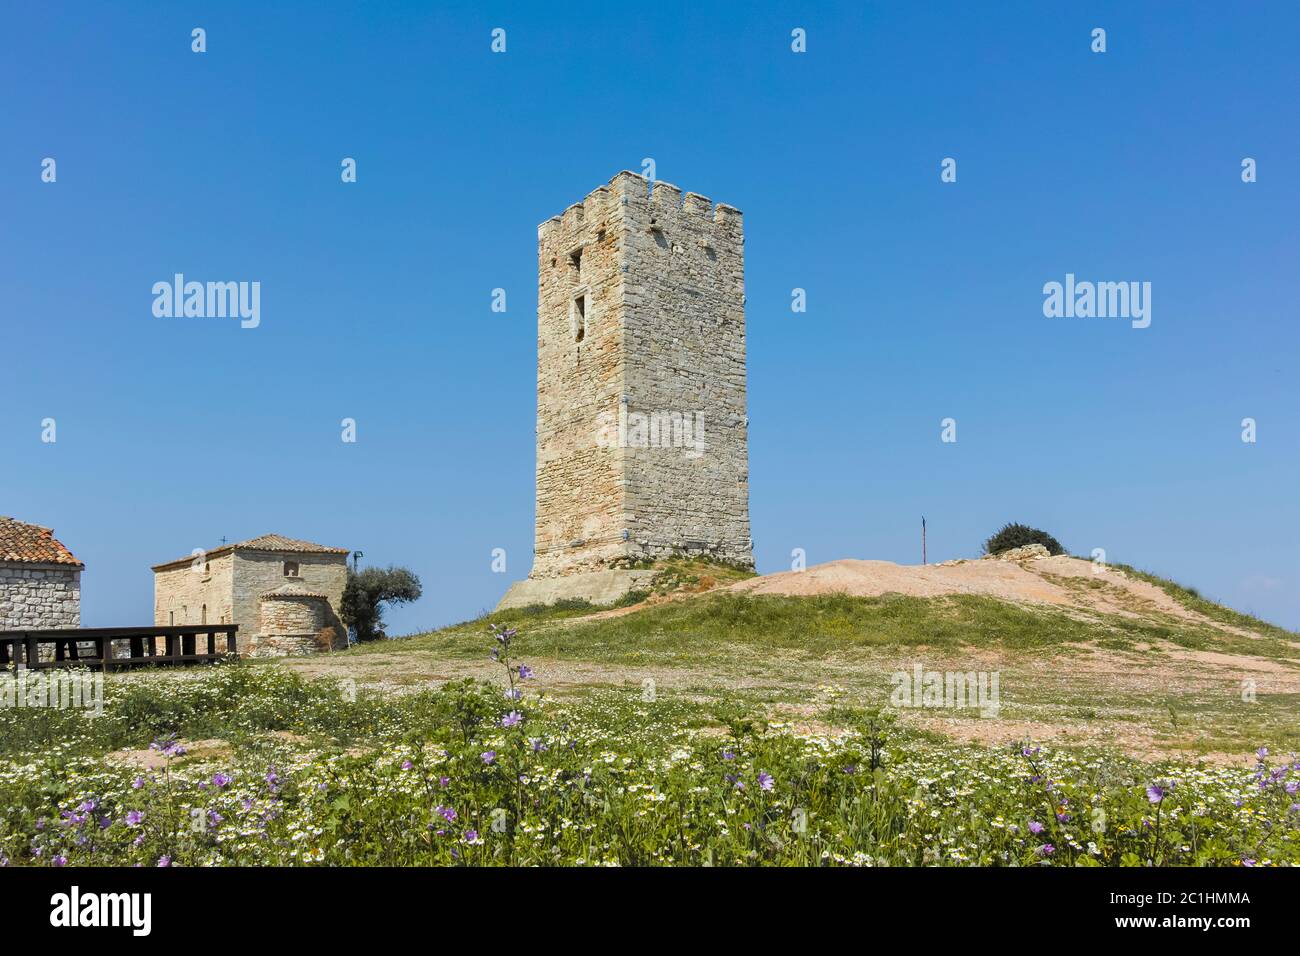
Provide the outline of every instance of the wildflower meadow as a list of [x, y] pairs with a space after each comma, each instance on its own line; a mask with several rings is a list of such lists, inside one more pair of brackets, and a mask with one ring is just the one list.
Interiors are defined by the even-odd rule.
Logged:
[[401, 693], [353, 692], [333, 681], [305, 679], [281, 669], [244, 663], [176, 676], [136, 676], [109, 680], [103, 713], [15, 708], [0, 711], [0, 866], [488, 865], [1107, 866], [1292, 866], [1300, 864], [1300, 759], [1260, 749], [1254, 769], [1142, 762], [1099, 750], [1064, 750], [1030, 742], [999, 748], [933, 743], [897, 731], [887, 712], [841, 707], [842, 733], [807, 734], [768, 720], [739, 701], [605, 691], [563, 702], [531, 691], [532, 669], [518, 657], [519, 633], [500, 625], [484, 636], [501, 675], [494, 681], [463, 680]]

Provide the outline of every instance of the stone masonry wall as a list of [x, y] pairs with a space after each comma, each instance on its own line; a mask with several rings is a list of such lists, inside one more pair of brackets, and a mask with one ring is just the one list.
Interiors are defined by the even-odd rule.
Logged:
[[[740, 211], [660, 183], [650, 192], [645, 178], [626, 171], [539, 227], [537, 520], [533, 579], [604, 568], [617, 561], [691, 551], [752, 565], [749, 518], [744, 332], [743, 229]], [[584, 296], [585, 325], [580, 334], [575, 298]]]
[[189, 563], [181, 564], [155, 572], [155, 597], [154, 624], [158, 626], [175, 626], [206, 623], [215, 624], [243, 623], [234, 619], [233, 612], [232, 589], [234, 561], [231, 552], [207, 560], [204, 566], [196, 567]]
[[[623, 243], [622, 209], [615, 191], [603, 186], [539, 227], [538, 390], [535, 559], [532, 577], [544, 577], [597, 568], [622, 554], [623, 494], [620, 450], [597, 440], [602, 417], [615, 413], [623, 390], [624, 360], [621, 321], [621, 251]], [[586, 315], [579, 319], [575, 301], [582, 295]]]
[[641, 181], [631, 178], [624, 194], [625, 258], [628, 265], [623, 316], [627, 371], [626, 523], [638, 557], [662, 557], [681, 552], [697, 553], [752, 566], [749, 517], [742, 213], [692, 192], [683, 196], [677, 186], [657, 181], [648, 197]]
[[80, 569], [15, 562], [0, 562], [0, 630], [80, 628]]
[[299, 565], [299, 580], [307, 591], [326, 594], [329, 604], [327, 626], [334, 626], [340, 635], [347, 633], [338, 617], [347, 575], [347, 554], [327, 554], [241, 551], [234, 552], [234, 622], [240, 625], [238, 640], [240, 653], [247, 653], [256, 634], [260, 632], [262, 595], [286, 583], [284, 561], [296, 561]]
[[252, 641], [251, 653], [257, 656], [272, 656], [300, 654], [332, 649], [321, 637], [329, 615], [329, 608], [325, 601], [311, 595], [266, 597], [262, 599], [259, 632]]

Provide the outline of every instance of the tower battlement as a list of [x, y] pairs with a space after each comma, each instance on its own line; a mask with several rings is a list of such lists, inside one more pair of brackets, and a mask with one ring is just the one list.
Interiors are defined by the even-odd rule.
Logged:
[[707, 233], [711, 228], [720, 241], [743, 241], [743, 214], [738, 208], [722, 203], [715, 203], [708, 197], [692, 192], [683, 193], [677, 185], [664, 182], [652, 183], [639, 174], [624, 170], [606, 184], [596, 188], [580, 202], [573, 203], [560, 215], [552, 217], [537, 226], [539, 243], [560, 241], [594, 219], [611, 219], [619, 213], [612, 205], [631, 207], [616, 217], [647, 228], [677, 226]]
[[749, 521], [742, 212], [734, 207], [625, 170], [538, 226], [538, 342], [537, 519], [532, 580], [560, 578], [626, 566], [629, 562], [686, 553], [752, 565]]

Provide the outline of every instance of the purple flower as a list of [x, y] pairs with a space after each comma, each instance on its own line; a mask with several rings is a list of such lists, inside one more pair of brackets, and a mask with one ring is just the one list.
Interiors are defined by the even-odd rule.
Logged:
[[174, 733], [162, 738], [160, 738], [154, 741], [149, 745], [151, 750], [161, 751], [166, 757], [180, 756], [185, 754], [186, 750], [181, 744], [176, 741]]
[[533, 671], [526, 665], [520, 665], [518, 669], [518, 676], [520, 680], [526, 680], [533, 676]]
[[760, 772], [758, 775], [758, 783], [761, 789], [765, 791], [772, 791], [774, 784], [774, 780], [772, 776], [765, 772]]
[[157, 863], [157, 867], [171, 867], [171, 857], [166, 855], [160, 857]]
[[1242, 865], [1248, 867], [1254, 867], [1256, 864], [1256, 860], [1249, 858], [1243, 858]]
[[1054, 846], [1049, 843], [1048, 844], [1044, 844], [1038, 848], [1038, 854], [1045, 856], [1051, 856], [1054, 852]]
[[405, 771], [413, 769], [413, 764], [409, 759], [403, 761], [401, 765], [401, 769]]
[[496, 758], [496, 752], [492, 750], [481, 753], [482, 762], [486, 765], [492, 764]]
[[1261, 747], [1256, 751], [1256, 755], [1259, 761], [1262, 762], [1267, 758], [1269, 751], [1267, 747]]
[[1158, 804], [1163, 800], [1167, 793], [1166, 789], [1158, 784], [1153, 784], [1147, 788], [1146, 792], [1149, 802], [1153, 804]]
[[1028, 828], [1031, 833], [1036, 835], [1042, 833], [1045, 828], [1041, 822], [1035, 821], [1029, 821]]
[[60, 855], [53, 858], [51, 862], [53, 866], [58, 867], [66, 866], [67, 862], [66, 857]]
[[450, 781], [449, 777], [445, 776], [441, 776], [439, 779], [439, 787], [445, 788], [449, 785]]
[[453, 808], [445, 806], [438, 806], [435, 811], [439, 815], [449, 822], [454, 822], [457, 817], [457, 813]]
[[723, 750], [721, 757], [726, 761], [730, 761], [735, 759], [735, 755], [732, 751], [728, 750]]
[[507, 728], [513, 727], [519, 724], [523, 720], [522, 715], [516, 711], [512, 711], [504, 717], [501, 722], [502, 727]]
[[471, 829], [466, 831], [465, 836], [465, 841], [472, 844], [478, 842], [479, 838], [479, 833], [475, 830]]
[[212, 783], [215, 787], [222, 788], [226, 787], [231, 781], [231, 777], [223, 773], [220, 772], [212, 777]]

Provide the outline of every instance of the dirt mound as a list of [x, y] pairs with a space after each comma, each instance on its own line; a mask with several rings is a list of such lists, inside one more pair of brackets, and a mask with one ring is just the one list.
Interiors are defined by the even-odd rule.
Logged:
[[899, 565], [888, 561], [843, 559], [797, 571], [783, 572], [745, 580], [730, 586], [728, 590], [756, 594], [806, 596], [837, 593], [869, 597], [892, 593], [925, 598], [964, 594], [981, 595], [1007, 601], [1052, 605], [1137, 617], [1161, 614], [1206, 625], [1229, 629], [1183, 606], [1159, 587], [1130, 577], [1122, 571], [1064, 555], [1032, 557], [1022, 560], [986, 558], [920, 566]]

